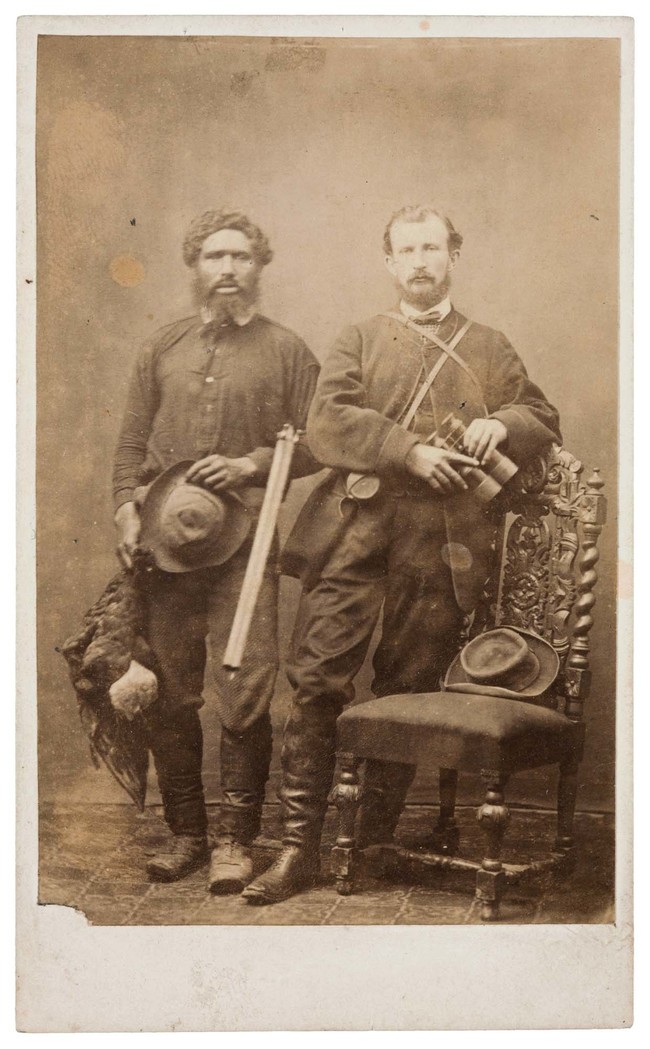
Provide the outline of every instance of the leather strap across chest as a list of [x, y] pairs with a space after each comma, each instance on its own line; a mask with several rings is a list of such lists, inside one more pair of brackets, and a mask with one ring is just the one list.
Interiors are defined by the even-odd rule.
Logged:
[[408, 429], [423, 401], [444, 365], [451, 359], [465, 371], [481, 391], [481, 386], [473, 371], [454, 350], [471, 326], [472, 322], [468, 319], [456, 333], [448, 344], [432, 333], [424, 331], [407, 318], [402, 313], [390, 312], [384, 315], [398, 321], [406, 327], [413, 330], [433, 343], [443, 352], [425, 378], [400, 425], [405, 429]]

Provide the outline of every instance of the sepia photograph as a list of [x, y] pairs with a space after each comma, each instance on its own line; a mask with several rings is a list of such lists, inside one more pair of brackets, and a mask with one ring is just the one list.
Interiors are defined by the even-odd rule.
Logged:
[[[19, 411], [34, 411], [36, 693], [23, 696], [36, 730], [23, 736], [34, 765], [34, 905], [86, 929], [233, 930], [248, 937], [345, 926], [389, 936], [395, 928], [496, 940], [508, 926], [534, 938], [546, 927], [593, 926], [589, 936], [616, 936], [630, 904], [616, 911], [630, 886], [616, 804], [627, 756], [629, 651], [616, 644], [633, 592], [631, 554], [619, 532], [621, 356], [630, 353], [629, 289], [621, 285], [621, 243], [630, 231], [621, 204], [625, 97], [633, 29], [622, 19], [536, 19], [533, 32], [506, 20], [374, 18], [374, 33], [350, 18], [341, 33], [326, 19], [280, 20], [206, 19], [207, 27], [155, 19], [28, 19], [21, 33], [33, 59], [29, 102], [33, 128], [35, 269], [18, 275], [35, 326], [24, 325], [22, 352], [33, 355], [35, 387], [19, 395]], [[112, 1030], [90, 1012], [80, 1029]], [[190, 1018], [179, 1029], [211, 1029]]]

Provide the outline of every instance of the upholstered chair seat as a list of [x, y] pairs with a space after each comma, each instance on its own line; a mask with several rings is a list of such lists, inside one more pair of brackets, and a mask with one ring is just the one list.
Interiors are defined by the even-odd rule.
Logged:
[[360, 704], [345, 711], [338, 720], [338, 747], [359, 757], [416, 764], [435, 761], [439, 766], [466, 771], [479, 771], [484, 768], [509, 774], [518, 770], [558, 763], [575, 754], [582, 736], [582, 727], [554, 710], [511, 699], [462, 693], [438, 692], [418, 694], [390, 696]]
[[[476, 894], [484, 921], [497, 919], [505, 885], [525, 874], [571, 869], [575, 847], [573, 824], [585, 731], [585, 707], [591, 684], [589, 635], [597, 581], [598, 541], [607, 514], [602, 481], [596, 469], [586, 484], [581, 481], [582, 464], [566, 451], [554, 445], [547, 456], [528, 463], [503, 490], [492, 577], [486, 583], [483, 599], [467, 623], [459, 650], [451, 653], [442, 691], [388, 696], [363, 702], [346, 710], [337, 721], [337, 746], [340, 772], [334, 795], [339, 811], [339, 831], [333, 851], [338, 892], [348, 895], [355, 887], [358, 856], [362, 848], [378, 847], [385, 862], [381, 868], [394, 871], [400, 858], [409, 877], [419, 867], [476, 871]], [[503, 864], [500, 854], [510, 815], [503, 796], [510, 776], [518, 772], [546, 766], [557, 776], [557, 834], [546, 858], [519, 864]], [[439, 767], [439, 813], [426, 851], [403, 849], [393, 835], [405, 792], [397, 803], [377, 786], [381, 772], [388, 782], [390, 768], [408, 785], [407, 767], [425, 763]], [[459, 771], [479, 773], [486, 789], [477, 816], [487, 840], [482, 860], [462, 855], [455, 805]], [[381, 825], [381, 805], [396, 818]]]

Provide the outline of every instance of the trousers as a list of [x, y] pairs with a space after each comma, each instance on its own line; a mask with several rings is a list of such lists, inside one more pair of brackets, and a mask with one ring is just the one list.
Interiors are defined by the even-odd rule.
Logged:
[[[280, 793], [285, 824], [285, 841], [290, 844], [312, 843], [319, 837], [335, 764], [336, 718], [346, 704], [354, 699], [354, 679], [363, 663], [383, 609], [382, 633], [373, 657], [374, 678], [371, 691], [377, 696], [438, 690], [440, 677], [456, 652], [464, 617], [454, 595], [445, 522], [440, 502], [428, 496], [404, 496], [382, 491], [372, 500], [361, 504], [337, 541], [315, 586], [302, 591], [287, 674], [294, 689], [293, 705], [286, 725], [282, 757], [283, 777]], [[413, 767], [385, 769], [385, 775], [372, 765], [373, 792], [381, 782], [390, 783], [404, 796], [414, 775]], [[395, 800], [386, 797], [386, 818], [395, 822]]]
[[409, 497], [380, 492], [374, 499], [360, 505], [333, 549], [317, 583], [302, 593], [297, 615], [288, 672], [298, 705], [320, 702], [326, 696], [342, 706], [354, 698], [353, 680], [363, 663], [383, 607], [382, 633], [373, 658], [374, 678], [371, 689], [376, 696], [437, 690], [439, 678], [454, 655], [465, 616], [455, 600], [445, 522], [439, 501], [429, 497]]
[[272, 741], [269, 709], [278, 669], [277, 617], [278, 581], [274, 554], [265, 573], [241, 668], [232, 678], [223, 670], [222, 661], [251, 548], [248, 542], [224, 565], [187, 573], [149, 572], [145, 587], [146, 636], [157, 662], [159, 697], [150, 730], [150, 744], [158, 776], [167, 823], [174, 833], [204, 833], [206, 822], [202, 780], [202, 733], [199, 710], [204, 704], [203, 692], [208, 646], [216, 692], [216, 708], [221, 723], [220, 770], [222, 797], [219, 833], [248, 844], [259, 832], [264, 794], [270, 766]]

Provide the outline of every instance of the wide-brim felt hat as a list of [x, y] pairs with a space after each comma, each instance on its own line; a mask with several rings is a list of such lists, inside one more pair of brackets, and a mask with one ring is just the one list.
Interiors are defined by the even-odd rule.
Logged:
[[560, 667], [559, 657], [550, 644], [535, 633], [512, 627], [502, 627], [477, 635], [457, 654], [447, 671], [444, 681], [444, 690], [532, 701], [543, 695], [555, 681]]
[[243, 544], [251, 528], [251, 514], [236, 494], [228, 491], [216, 494], [203, 487], [187, 483], [187, 471], [195, 463], [191, 460], [183, 460], [164, 471], [149, 486], [140, 504], [141, 529], [139, 544], [145, 549], [150, 551], [157, 566], [167, 572], [187, 572], [220, 565], [229, 560]]

